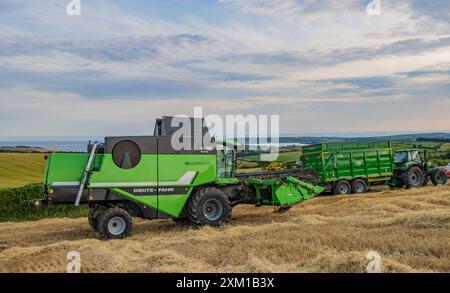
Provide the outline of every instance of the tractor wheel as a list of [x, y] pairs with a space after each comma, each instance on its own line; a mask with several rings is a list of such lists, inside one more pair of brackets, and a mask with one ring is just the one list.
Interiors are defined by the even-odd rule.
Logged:
[[447, 182], [447, 177], [444, 171], [444, 170], [436, 168], [437, 169], [433, 170], [431, 177], [431, 179], [434, 185], [445, 185]]
[[220, 226], [226, 224], [229, 220], [231, 216], [231, 206], [228, 198], [223, 191], [214, 187], [207, 187], [202, 189], [201, 189], [194, 194], [189, 203], [188, 214], [190, 222], [196, 226], [208, 225], [213, 226]]
[[100, 234], [104, 239], [122, 239], [128, 236], [131, 232], [133, 228], [133, 224], [132, 219], [127, 211], [121, 208], [117, 207], [111, 207], [102, 212], [98, 218], [97, 222], [97, 227]]
[[93, 230], [98, 231], [98, 218], [101, 213], [104, 209], [102, 206], [97, 205], [89, 206], [88, 221], [89, 224]]
[[95, 217], [94, 210], [93, 212], [90, 208], [88, 216], [88, 222], [92, 229], [96, 231], [98, 231], [97, 226], [97, 217]]
[[422, 169], [416, 166], [414, 166], [402, 174], [402, 180], [406, 187], [407, 188], [415, 188], [422, 187], [425, 179], [425, 175]]
[[352, 193], [357, 194], [361, 194], [366, 192], [367, 190], [367, 186], [366, 182], [362, 179], [357, 179], [353, 181], [351, 185], [352, 189]]
[[333, 194], [336, 195], [341, 195], [350, 194], [352, 190], [352, 188], [350, 184], [347, 180], [342, 180], [338, 182], [337, 182], [333, 190]]

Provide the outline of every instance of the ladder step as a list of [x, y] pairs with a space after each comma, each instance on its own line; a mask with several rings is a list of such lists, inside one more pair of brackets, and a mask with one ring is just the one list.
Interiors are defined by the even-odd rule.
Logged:
[[77, 195], [75, 203], [75, 206], [79, 206], [80, 200], [89, 175], [91, 170], [92, 163], [95, 156], [98, 144], [98, 142], [95, 142], [92, 147], [88, 160], [85, 171], [84, 171], [82, 179], [80, 183], [79, 189]]

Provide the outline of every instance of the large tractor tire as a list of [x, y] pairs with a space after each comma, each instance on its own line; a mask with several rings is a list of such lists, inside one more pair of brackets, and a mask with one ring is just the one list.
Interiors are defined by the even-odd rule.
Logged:
[[103, 212], [105, 208], [103, 206], [97, 205], [92, 205], [90, 206], [89, 207], [88, 218], [88, 222], [92, 229], [96, 231], [98, 231], [98, 219], [99, 215]]
[[437, 168], [432, 172], [431, 177], [431, 181], [432, 181], [434, 185], [445, 185], [447, 182], [447, 177], [444, 170]]
[[133, 224], [132, 219], [128, 212], [122, 208], [116, 207], [112, 207], [105, 210], [99, 215], [98, 219], [97, 228], [102, 238], [107, 239], [122, 239], [127, 237], [132, 232], [133, 228]]
[[353, 181], [351, 185], [352, 189], [352, 193], [357, 194], [361, 194], [366, 192], [367, 190], [367, 185], [365, 181], [366, 180], [361, 179], [357, 179]]
[[342, 195], [351, 194], [352, 190], [352, 187], [350, 183], [346, 180], [340, 180], [342, 181], [338, 181], [333, 189], [333, 194], [336, 195]]
[[98, 231], [97, 226], [97, 218], [95, 214], [95, 211], [90, 208], [89, 211], [88, 218], [88, 222], [91, 227], [93, 230]]
[[229, 199], [224, 192], [217, 188], [213, 187], [207, 187], [199, 190], [194, 194], [189, 203], [188, 212], [189, 219], [192, 224], [196, 226], [208, 225], [213, 226], [220, 226], [228, 223], [231, 217], [231, 207]]
[[402, 180], [406, 187], [407, 188], [418, 188], [423, 186], [425, 179], [425, 175], [422, 169], [416, 166], [414, 166], [405, 171], [402, 175]]

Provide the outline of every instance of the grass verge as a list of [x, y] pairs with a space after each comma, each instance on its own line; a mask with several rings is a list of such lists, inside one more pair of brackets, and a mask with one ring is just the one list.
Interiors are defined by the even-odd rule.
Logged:
[[5, 189], [0, 189], [0, 222], [12, 221], [16, 222], [21, 221], [37, 220], [47, 218], [60, 218], [64, 217], [75, 218], [85, 216], [87, 215], [87, 207], [76, 207], [68, 205], [60, 206], [56, 205], [38, 208], [34, 207], [29, 204], [30, 200], [42, 197], [42, 185], [38, 184], [32, 184], [24, 187]]

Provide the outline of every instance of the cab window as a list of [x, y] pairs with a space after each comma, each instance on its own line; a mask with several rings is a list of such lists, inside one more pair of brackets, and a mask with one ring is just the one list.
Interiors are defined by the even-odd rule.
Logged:
[[420, 163], [421, 161], [420, 155], [418, 151], [414, 151], [413, 153], [412, 151], [412, 161], [414, 161]]
[[234, 150], [230, 150], [224, 149], [226, 150], [218, 150], [217, 159], [217, 177], [222, 178], [230, 178], [233, 176], [234, 170], [235, 152]]
[[396, 154], [395, 152], [394, 163], [401, 164], [399, 163], [404, 163], [408, 160], [408, 156], [407, 152], [397, 152]]

